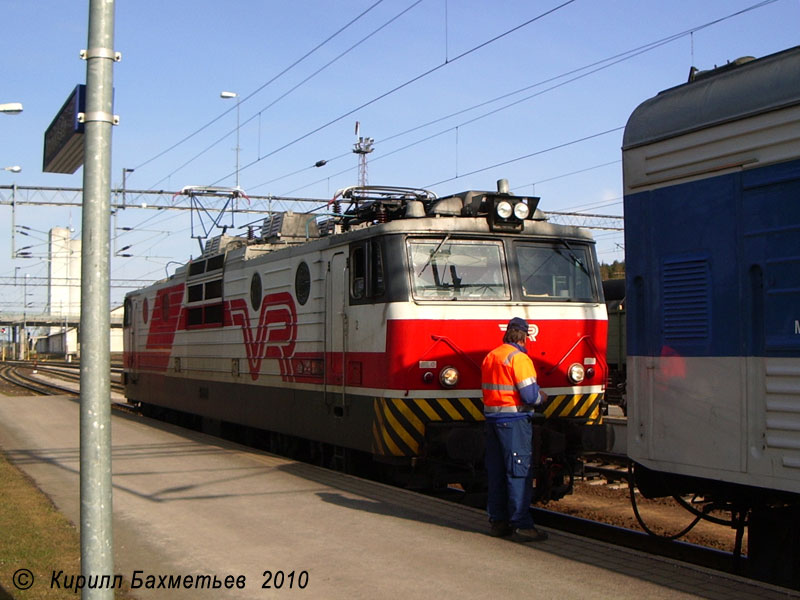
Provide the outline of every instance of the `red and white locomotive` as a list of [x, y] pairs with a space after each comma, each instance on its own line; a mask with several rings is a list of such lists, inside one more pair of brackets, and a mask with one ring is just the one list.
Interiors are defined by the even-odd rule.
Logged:
[[337, 194], [330, 218], [287, 212], [266, 218], [260, 237], [253, 239], [223, 235], [208, 242], [202, 255], [181, 267], [170, 277], [126, 296], [124, 327], [126, 396], [148, 413], [174, 412], [215, 427], [243, 429], [267, 440], [266, 448], [279, 451], [295, 444], [325, 462], [366, 457], [424, 485], [459, 482], [467, 486], [482, 481], [483, 440], [480, 365], [485, 354], [500, 343], [508, 319], [519, 315], [532, 325], [527, 347], [537, 369], [539, 382], [551, 398], [536, 430], [540, 454], [536, 498], [557, 498], [568, 491], [581, 448], [601, 420], [601, 402], [605, 390], [607, 321], [593, 239], [582, 229], [548, 223], [535, 197], [513, 197], [502, 184], [498, 192], [471, 191], [439, 199], [426, 190], [375, 187], [349, 188]]

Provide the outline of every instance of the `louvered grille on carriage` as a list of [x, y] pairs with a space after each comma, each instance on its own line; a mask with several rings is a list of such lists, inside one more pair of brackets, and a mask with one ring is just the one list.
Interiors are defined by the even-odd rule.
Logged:
[[800, 368], [794, 360], [785, 358], [765, 358], [765, 367], [766, 443], [768, 447], [780, 450], [783, 467], [800, 468]]
[[707, 340], [710, 336], [711, 324], [709, 267], [706, 259], [691, 260], [665, 263], [663, 268], [662, 295], [663, 304], [662, 321], [663, 338], [667, 342], [698, 342]]

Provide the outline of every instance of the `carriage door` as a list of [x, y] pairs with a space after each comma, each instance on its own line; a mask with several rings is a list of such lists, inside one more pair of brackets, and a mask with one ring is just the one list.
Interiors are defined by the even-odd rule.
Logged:
[[[748, 369], [751, 414], [750, 445], [757, 448], [764, 446], [767, 451], [758, 466], [771, 475], [788, 478], [795, 477], [800, 466], [800, 430], [797, 425], [797, 414], [800, 409], [800, 375], [797, 368], [800, 346], [800, 258], [798, 254], [798, 233], [800, 229], [800, 166], [796, 162], [743, 174], [742, 212], [744, 261], [742, 278], [750, 324], [745, 337], [749, 356]], [[751, 457], [751, 465], [757, 461]]]
[[326, 396], [326, 403], [343, 406], [344, 382], [343, 374], [344, 356], [347, 349], [347, 304], [349, 275], [347, 250], [342, 250], [333, 255], [328, 265], [326, 287], [325, 334]]

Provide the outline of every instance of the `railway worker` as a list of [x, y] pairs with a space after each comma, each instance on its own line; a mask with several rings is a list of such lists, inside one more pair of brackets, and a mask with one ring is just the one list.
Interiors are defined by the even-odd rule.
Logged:
[[503, 338], [503, 344], [487, 354], [482, 364], [482, 388], [486, 426], [486, 461], [488, 476], [488, 497], [487, 510], [491, 525], [490, 535], [497, 537], [514, 535], [523, 541], [541, 541], [547, 539], [547, 534], [535, 528], [530, 510], [534, 470], [531, 465], [532, 453], [532, 434], [531, 411], [545, 402], [548, 396], [539, 388], [533, 363], [526, 351], [525, 343], [528, 333], [528, 324], [523, 318], [515, 317], [510, 320]]

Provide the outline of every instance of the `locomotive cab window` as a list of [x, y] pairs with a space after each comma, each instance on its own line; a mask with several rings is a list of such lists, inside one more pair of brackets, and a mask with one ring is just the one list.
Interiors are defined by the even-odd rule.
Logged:
[[507, 281], [503, 248], [501, 242], [488, 242], [476, 240], [453, 240], [446, 236], [440, 239], [408, 239], [409, 264], [411, 269], [412, 291], [415, 300], [501, 300], [510, 298], [509, 286]]
[[561, 242], [529, 244], [520, 242], [515, 245], [522, 295], [524, 299], [562, 301], [599, 301], [591, 269], [592, 261], [589, 250], [586, 246]]
[[355, 303], [372, 302], [383, 298], [385, 291], [384, 267], [382, 246], [379, 240], [370, 240], [350, 246], [350, 297]]

